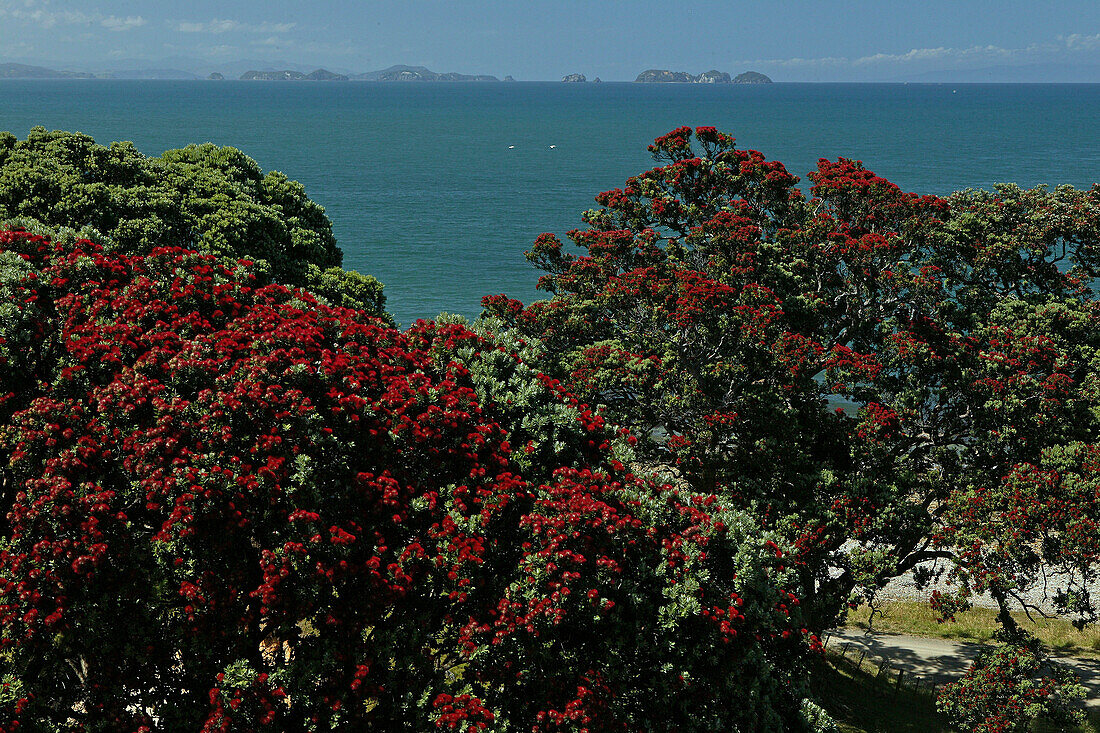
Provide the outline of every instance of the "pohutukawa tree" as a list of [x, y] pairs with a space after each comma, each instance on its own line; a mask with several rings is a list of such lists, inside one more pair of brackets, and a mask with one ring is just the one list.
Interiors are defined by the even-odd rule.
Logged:
[[301, 184], [276, 171], [264, 173], [258, 164], [238, 149], [205, 144], [167, 151], [158, 157], [147, 157], [126, 141], [103, 146], [84, 134], [34, 127], [23, 141], [8, 132], [0, 133], [0, 220], [58, 239], [58, 234], [85, 236], [123, 254], [145, 254], [158, 247], [177, 246], [214, 254], [231, 262], [243, 257], [256, 262], [255, 274], [288, 285], [307, 288], [333, 305], [362, 308], [384, 315], [382, 284], [372, 277], [340, 268], [343, 257], [323, 208], [309, 198]]
[[994, 192], [967, 191], [947, 198], [909, 194], [852, 160], [820, 161], [807, 197], [781, 163], [735, 147], [733, 138], [712, 128], [680, 128], [658, 138], [650, 148], [660, 165], [595, 198], [601, 208], [583, 213], [587, 228], [568, 232], [576, 253], [551, 234], [540, 235], [527, 257], [544, 272], [538, 285], [552, 297], [526, 306], [503, 295], [484, 299], [485, 311], [543, 349], [539, 364], [612, 422], [639, 435], [638, 456], [675, 470], [692, 489], [722, 496], [795, 544], [812, 627], [832, 625], [848, 603], [871, 598], [889, 579], [904, 573], [949, 573], [960, 592], [934, 598], [945, 616], [964, 606], [973, 592], [988, 592], [1000, 607], [1006, 639], [1023, 645], [1025, 636], [1008, 612], [1013, 607], [1037, 611], [1032, 589], [1052, 588], [1046, 601], [1084, 623], [1096, 619], [1096, 606], [1086, 589], [1099, 570], [1100, 510], [1095, 455], [1100, 437], [1100, 313], [1094, 283], [1100, 271], [1100, 189], [998, 187]]
[[286, 730], [798, 730], [811, 718], [802, 663], [818, 642], [803, 626], [795, 560], [780, 533], [766, 530], [713, 494], [654, 484], [629, 472], [629, 435], [610, 427], [557, 381], [528, 367], [514, 351], [456, 324], [419, 324], [402, 334], [366, 312], [319, 305], [308, 293], [276, 285], [258, 286], [251, 266], [172, 247], [126, 256], [87, 241], [60, 244], [21, 232], [0, 233], [0, 611], [0, 731]]

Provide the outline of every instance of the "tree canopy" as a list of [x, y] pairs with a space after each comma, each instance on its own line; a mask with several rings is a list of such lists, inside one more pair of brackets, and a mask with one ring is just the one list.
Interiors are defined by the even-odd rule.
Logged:
[[148, 159], [125, 142], [102, 148], [83, 135], [34, 129], [26, 141], [0, 136], [0, 247], [0, 731], [287, 730], [796, 730], [828, 727], [806, 684], [821, 633], [900, 574], [947, 585], [930, 599], [945, 619], [983, 593], [998, 606], [1003, 646], [984, 654], [965, 677], [943, 688], [937, 705], [966, 731], [1020, 730], [1036, 715], [1062, 725], [1078, 719], [1079, 684], [1010, 615], [1053, 608], [1081, 625], [1096, 623], [1100, 539], [1100, 189], [999, 187], [944, 197], [909, 194], [850, 159], [820, 160], [806, 188], [782, 166], [712, 127], [682, 128], [658, 138], [650, 148], [659, 165], [600, 195], [567, 246], [545, 233], [528, 254], [550, 299], [525, 305], [504, 295], [488, 296], [478, 324], [447, 315], [401, 332], [391, 327], [378, 281], [343, 269], [329, 221], [299, 185], [227, 147], [193, 146]]
[[539, 237], [527, 257], [544, 272], [538, 285], [553, 297], [526, 306], [503, 295], [484, 299], [485, 310], [544, 348], [539, 367], [562, 380], [612, 422], [642, 437], [637, 453], [677, 471], [692, 489], [713, 492], [755, 515], [797, 547], [812, 628], [830, 627], [850, 604], [871, 598], [890, 578], [913, 571], [920, 583], [946, 573], [959, 590], [933, 599], [947, 617], [977, 592], [988, 592], [1001, 608], [1007, 640], [1026, 642], [1007, 610], [1037, 607], [1031, 591], [1050, 589], [1046, 600], [1084, 624], [1097, 618], [1087, 584], [1097, 578], [1100, 517], [1094, 457], [1100, 433], [1100, 310], [1095, 291], [1100, 240], [1100, 188], [966, 191], [947, 198], [909, 194], [852, 160], [820, 160], [807, 195], [784, 166], [755, 151], [737, 149], [732, 137], [713, 128], [681, 128], [658, 138], [650, 148], [660, 165], [595, 198], [601, 208], [583, 213], [586, 228], [568, 233], [579, 254], [548, 233]]
[[161, 157], [148, 158], [127, 141], [102, 146], [86, 135], [35, 127], [23, 141], [8, 133], [0, 133], [0, 221], [24, 225], [55, 238], [59, 230], [73, 230], [127, 254], [146, 253], [159, 246], [185, 247], [231, 259], [248, 258], [269, 269], [273, 281], [308, 288], [334, 304], [384, 312], [382, 285], [374, 278], [340, 268], [342, 256], [323, 208], [308, 197], [303, 186], [278, 172], [264, 173], [255, 161], [237, 149], [206, 144], [166, 151]]
[[805, 688], [805, 657], [820, 645], [801, 622], [798, 577], [783, 539], [711, 495], [653, 482], [630, 472], [629, 435], [611, 428], [556, 381], [528, 367], [507, 341], [488, 340], [457, 323], [421, 323], [402, 334], [364, 311], [325, 306], [304, 291], [260, 282], [250, 265], [173, 247], [128, 256], [86, 241], [56, 243], [20, 231], [0, 234], [0, 448], [0, 731], [274, 730], [672, 730], [801, 729], [815, 716]]

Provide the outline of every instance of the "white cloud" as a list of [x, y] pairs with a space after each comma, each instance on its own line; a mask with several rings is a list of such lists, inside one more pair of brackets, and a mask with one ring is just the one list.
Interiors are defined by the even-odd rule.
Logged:
[[852, 63], [856, 65], [861, 65], [885, 63], [905, 63], [946, 59], [982, 58], [986, 59], [1011, 57], [1022, 51], [1003, 48], [991, 45], [977, 46], [962, 49], [942, 47], [912, 49], [902, 54], [888, 54], [880, 53], [855, 59]]
[[179, 32], [192, 33], [207, 33], [218, 34], [231, 31], [238, 28], [241, 24], [234, 20], [218, 19], [214, 19], [206, 23], [198, 22], [181, 22], [178, 27]]
[[296, 23], [292, 22], [286, 23], [265, 23], [267, 22], [254, 26], [255, 31], [261, 33], [286, 33], [296, 27]]
[[0, 17], [5, 17], [33, 24], [42, 28], [51, 28], [61, 24], [69, 25], [78, 24], [89, 24], [95, 21], [95, 17], [77, 11], [51, 11], [40, 8], [33, 9], [28, 2], [21, 7], [0, 8]]
[[794, 58], [776, 59], [758, 59], [741, 62], [750, 65], [770, 65], [788, 67], [813, 66], [813, 67], [846, 66], [850, 64], [851, 60], [845, 57], [826, 57], [812, 58], [792, 57]]
[[111, 31], [117, 32], [128, 31], [145, 25], [147, 21], [142, 16], [128, 16], [124, 18], [113, 16], [108, 16], [100, 20], [100, 25]]
[[904, 53], [878, 53], [855, 58], [847, 57], [834, 57], [770, 59], [757, 59], [743, 62], [749, 64], [778, 66], [788, 68], [833, 68], [919, 65], [940, 61], [954, 62], [1017, 63], [1046, 59], [1072, 53], [1100, 50], [1100, 33], [1094, 34], [1075, 34], [1057, 37], [1058, 43], [1035, 43], [1019, 48], [1007, 48], [994, 45], [981, 45], [963, 48], [943, 47], [914, 48]]
[[121, 17], [67, 10], [48, 10], [45, 3], [28, 0], [18, 3], [8, 2], [0, 3], [0, 17], [31, 24], [44, 29], [48, 29], [60, 25], [92, 25], [97, 24], [111, 31], [126, 31], [146, 25], [146, 20], [140, 16]]
[[1074, 50], [1091, 50], [1100, 48], [1100, 33], [1096, 34], [1081, 34], [1075, 33], [1061, 38], [1067, 49]]
[[267, 34], [276, 34], [289, 32], [295, 27], [296, 23], [275, 23], [265, 22], [256, 24], [244, 23], [235, 20], [214, 18], [206, 22], [180, 22], [177, 27], [178, 31], [186, 33], [200, 33], [219, 34], [234, 31]]

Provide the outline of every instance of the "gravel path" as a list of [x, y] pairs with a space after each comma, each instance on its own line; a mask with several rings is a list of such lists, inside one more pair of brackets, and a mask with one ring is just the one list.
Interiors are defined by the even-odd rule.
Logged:
[[[889, 660], [891, 668], [939, 684], [950, 681], [966, 671], [983, 646], [979, 644], [939, 639], [845, 629], [828, 631], [827, 651], [838, 653], [845, 651], [849, 659], [865, 650], [864, 658], [877, 663], [884, 659]], [[1086, 690], [1085, 704], [1090, 707], [1100, 707], [1100, 660], [1064, 658], [1059, 660], [1078, 673]]]

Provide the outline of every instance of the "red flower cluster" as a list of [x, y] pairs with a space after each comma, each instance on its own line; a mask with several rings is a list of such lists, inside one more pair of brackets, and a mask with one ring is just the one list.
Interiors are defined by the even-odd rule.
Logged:
[[[754, 513], [761, 526], [782, 530], [797, 553], [789, 559], [813, 588], [809, 627], [819, 631], [834, 623], [852, 598], [871, 598], [889, 578], [905, 572], [947, 574], [961, 592], [935, 601], [948, 614], [971, 592], [987, 590], [1006, 607], [1019, 589], [1050, 590], [1048, 601], [1087, 623], [1100, 618], [1087, 586], [1098, 578], [1097, 472], [1088, 465], [1100, 435], [1100, 399], [1095, 376], [1100, 336], [1096, 282], [1100, 282], [1100, 194], [1063, 187], [1025, 191], [1011, 185], [944, 198], [907, 193], [853, 159], [819, 160], [808, 199], [787, 169], [710, 128], [679, 127], [649, 146], [659, 165], [596, 198], [602, 208], [581, 215], [588, 228], [568, 233], [578, 252], [568, 254], [553, 235], [541, 235], [528, 257], [543, 273], [538, 285], [553, 297], [521, 309], [487, 304], [526, 340], [540, 343], [540, 368], [565, 380], [584, 402], [602, 405], [609, 422], [637, 435], [636, 452], [692, 488]], [[1045, 580], [1054, 564], [1065, 571], [1054, 590]]]
[[[65, 246], [11, 231], [0, 235], [0, 249], [21, 255], [29, 271], [0, 289], [5, 306], [40, 317], [39, 351], [0, 366], [19, 391], [4, 395], [0, 448], [7, 458], [0, 558], [0, 656], [23, 685], [18, 698], [0, 694], [0, 729], [71, 720], [109, 730], [135, 730], [169, 720], [179, 729], [260, 730], [483, 728], [502, 723], [534, 730], [617, 730], [648, 719], [655, 728], [711, 729], [715, 718], [691, 724], [675, 716], [694, 699], [707, 711], [723, 710], [752, 679], [772, 708], [796, 715], [800, 689], [767, 661], [780, 652], [795, 665], [808, 648], [782, 607], [795, 583], [781, 561], [711, 498], [641, 482], [609, 452], [615, 433], [550, 376], [524, 377], [520, 360], [462, 327], [419, 323], [404, 334], [361, 312], [318, 305], [309, 295], [279, 286], [255, 287], [246, 263], [231, 269], [189, 250], [159, 249], [142, 258], [111, 254], [89, 241]], [[738, 610], [736, 644], [702, 612], [735, 595], [746, 600]], [[548, 419], [556, 442], [539, 463], [512, 447], [536, 442], [526, 425]], [[487, 393], [485, 385], [522, 379], [523, 405]], [[748, 699], [718, 715], [722, 727], [755, 712]]]
[[1082, 691], [1073, 673], [1054, 664], [1045, 663], [1033, 648], [1025, 646], [1006, 646], [984, 654], [974, 663], [961, 680], [945, 686], [938, 695], [937, 707], [965, 730], [977, 733], [1019, 733], [1031, 729], [1031, 721], [1038, 714], [1060, 727], [1076, 727], [1084, 722], [1084, 715], [1073, 708], [1073, 701]]

